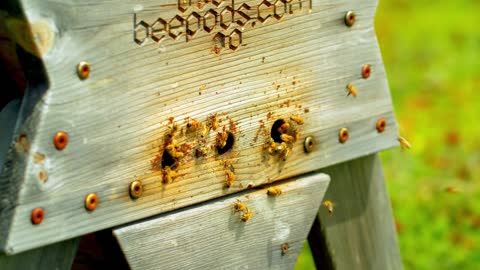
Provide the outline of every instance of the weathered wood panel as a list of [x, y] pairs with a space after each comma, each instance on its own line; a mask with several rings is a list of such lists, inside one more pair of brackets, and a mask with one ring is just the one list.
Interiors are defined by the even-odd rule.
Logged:
[[0, 269], [5, 270], [50, 270], [55, 269], [62, 270], [66, 270], [70, 269], [78, 247], [79, 242], [79, 238], [68, 240], [47, 246], [31, 250], [11, 256], [0, 255]]
[[[313, 174], [273, 186], [281, 189], [282, 194], [275, 197], [267, 195], [267, 188], [231, 196], [187, 209], [153, 218], [147, 221], [130, 225], [114, 230], [114, 234], [117, 238], [132, 269], [293, 269], [321, 202], [329, 182], [329, 177], [324, 174]], [[239, 202], [245, 203], [253, 214], [247, 222], [240, 221], [241, 213], [235, 213], [233, 206]], [[283, 254], [282, 248], [285, 244], [289, 246]]]
[[332, 179], [324, 198], [331, 201], [335, 204], [333, 214], [329, 215], [327, 209], [321, 208], [318, 215], [319, 222], [316, 222], [309, 236], [309, 241], [318, 269], [364, 269], [372, 270], [403, 269], [394, 225], [393, 216], [379, 158], [376, 154], [326, 168], [322, 171], [329, 174]]
[[[396, 145], [397, 130], [384, 71], [372, 24], [377, 1], [303, 1], [301, 11], [296, 0], [283, 8], [289, 11], [280, 21], [271, 16], [263, 21], [276, 8], [260, 1], [234, 1], [235, 23], [227, 30], [222, 30], [220, 13], [231, 3], [226, 1], [216, 8], [213, 2], [201, 7], [190, 7], [184, 14], [178, 10], [177, 1], [104, 1], [94, 0], [70, 1], [20, 0], [29, 24], [25, 25], [12, 18], [11, 30], [21, 47], [41, 59], [45, 69], [47, 90], [34, 105], [32, 113], [23, 112], [15, 140], [23, 133], [28, 140], [29, 149], [12, 147], [0, 183], [2, 204], [0, 248], [5, 252], [14, 253], [175, 209], [269, 182], [286, 178], [381, 150]], [[150, 163], [157, 164], [165, 145], [164, 136], [172, 128], [167, 118], [172, 117], [185, 130], [184, 118], [191, 117], [205, 124], [207, 117], [218, 112], [219, 129], [209, 132], [204, 140], [194, 135], [179, 132], [176, 141], [185, 147], [185, 157], [180, 161], [175, 182], [162, 185], [162, 172]], [[300, 136], [299, 140], [291, 145], [291, 153], [285, 162], [265, 154], [264, 146], [275, 119], [287, 119], [295, 115], [302, 117], [306, 123], [297, 126]], [[218, 23], [212, 33], [202, 30], [187, 42], [185, 35], [175, 41], [171, 37], [179, 34], [187, 23], [185, 17], [194, 13], [206, 19], [201, 24], [209, 23], [215, 13]], [[214, 149], [216, 135], [224, 128], [235, 135], [234, 149], [220, 156]], [[128, 183], [140, 179], [144, 186], [143, 196], [134, 202], [128, 195]], [[62, 151], [56, 150], [51, 140], [58, 130], [69, 134], [68, 146]], [[76, 73], [76, 65], [83, 60], [91, 62], [91, 74], [86, 80], [80, 80]], [[98, 195], [99, 204], [95, 211], [87, 212], [83, 205], [84, 197], [93, 191]], [[45, 221], [34, 227], [29, 220], [31, 210], [37, 207], [45, 208]], [[225, 188], [225, 161], [235, 169], [236, 179], [231, 188]], [[356, 10], [357, 21], [353, 27], [347, 27], [343, 21], [346, 10]], [[312, 135], [316, 142], [314, 151], [308, 154], [303, 152], [303, 139]], [[162, 34], [159, 18], [167, 20], [169, 35], [159, 43], [152, 42]], [[338, 142], [338, 131], [344, 127], [350, 129], [350, 138], [344, 145]], [[387, 120], [387, 129], [379, 134], [374, 126], [381, 116]], [[362, 79], [361, 70], [365, 63], [371, 64], [372, 72], [368, 79]], [[346, 86], [352, 82], [358, 90], [358, 97], [347, 96]], [[194, 154], [197, 149], [210, 149], [206, 157], [196, 158]], [[25, 37], [32, 30], [34, 47]], [[248, 16], [248, 24], [242, 26], [242, 15]], [[143, 43], [142, 33], [147, 35], [148, 42]], [[229, 41], [239, 45], [234, 51]], [[38, 162], [39, 155], [45, 158]]]

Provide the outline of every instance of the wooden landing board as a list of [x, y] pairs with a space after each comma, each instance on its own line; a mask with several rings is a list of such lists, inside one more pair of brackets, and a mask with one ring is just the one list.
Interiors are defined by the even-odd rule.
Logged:
[[[318, 215], [319, 222], [315, 222], [309, 236], [309, 242], [318, 269], [398, 270], [402, 268], [401, 258], [396, 235], [392, 211], [386, 188], [379, 156], [376, 154], [326, 168], [324, 172], [330, 174], [331, 182], [323, 200], [330, 200], [335, 204], [333, 214], [329, 215], [325, 208], [321, 208]], [[328, 250], [323, 247], [326, 243]]]
[[[283, 179], [378, 151], [396, 145], [397, 130], [384, 70], [373, 27], [373, 19], [377, 1], [334, 1], [316, 0], [264, 2], [251, 0], [210, 2], [205, 5], [195, 1], [174, 1], [158, 0], [132, 1], [77, 0], [65, 1], [43, 0], [18, 0], [26, 16], [25, 21], [14, 17], [9, 19], [10, 30], [24, 50], [40, 58], [45, 75], [44, 82], [32, 85], [27, 94], [10, 152], [0, 180], [0, 197], [2, 204], [0, 216], [0, 251], [14, 253], [129, 222], [267, 183]], [[291, 150], [287, 160], [266, 154], [264, 148], [274, 122], [281, 118], [289, 120], [293, 115], [304, 119], [304, 125], [292, 125], [299, 133], [299, 139], [287, 147]], [[161, 159], [165, 146], [165, 134], [172, 131], [171, 116], [181, 128], [175, 135], [176, 146], [181, 146], [185, 156], [177, 163], [175, 182], [162, 185]], [[187, 134], [185, 119], [189, 117], [206, 127], [207, 117], [217, 114], [218, 128], [202, 135], [202, 127]], [[234, 135], [234, 147], [222, 156], [215, 150], [216, 138], [224, 129]], [[128, 184], [139, 179], [145, 186], [143, 196], [135, 201], [128, 196]], [[58, 131], [68, 132], [68, 146], [61, 152], [51, 142]], [[84, 197], [92, 191], [98, 195], [99, 204], [94, 212], [84, 210]], [[45, 218], [41, 225], [32, 226], [29, 213], [36, 207], [45, 208]], [[76, 68], [81, 61], [90, 61], [91, 71], [87, 79], [78, 79]], [[236, 179], [231, 188], [225, 188], [225, 168], [234, 168]], [[356, 23], [351, 27], [345, 26], [344, 17], [348, 9], [357, 12]], [[306, 155], [302, 142], [309, 135], [315, 140], [314, 151]], [[338, 132], [343, 127], [349, 128], [350, 136], [346, 144], [339, 143]], [[381, 117], [387, 120], [387, 129], [382, 133], [377, 133], [376, 124]], [[358, 96], [347, 96], [346, 86], [350, 82], [358, 89]], [[364, 64], [371, 64], [371, 77], [363, 79], [361, 73]], [[203, 28], [193, 36], [191, 20], [197, 20]], [[224, 21], [234, 9], [233, 23], [226, 31]], [[33, 31], [33, 39], [28, 40], [28, 31]], [[210, 32], [212, 17], [216, 28]], [[195, 5], [185, 9], [183, 3]], [[286, 13], [279, 18], [282, 8]]]
[[[266, 188], [220, 199], [215, 201], [153, 218], [147, 221], [130, 225], [114, 230], [115, 234], [131, 268], [135, 270], [142, 269], [293, 269], [321, 202], [329, 182], [329, 177], [324, 174], [312, 174], [304, 177], [273, 186], [281, 189], [282, 194], [276, 197], [267, 196]], [[240, 213], [234, 213], [233, 205], [238, 202], [245, 203], [253, 214], [250, 220], [244, 222], [240, 220]], [[282, 255], [283, 244], [288, 244], [288, 251]]]

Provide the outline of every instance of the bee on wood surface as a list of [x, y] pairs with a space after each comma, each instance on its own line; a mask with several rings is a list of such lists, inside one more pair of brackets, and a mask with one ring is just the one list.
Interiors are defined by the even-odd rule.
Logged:
[[228, 133], [226, 132], [219, 132], [217, 133], [216, 142], [217, 146], [221, 148], [225, 147], [227, 141], [228, 135]]
[[263, 147], [263, 149], [267, 151], [270, 155], [274, 155], [276, 151], [275, 148], [276, 150], [277, 145], [275, 141], [270, 137], [265, 143]]
[[170, 144], [169, 144], [165, 147], [165, 151], [167, 151], [172, 157], [177, 159], [178, 158], [182, 158], [184, 155], [184, 153], [180, 151], [177, 151], [177, 150], [176, 146], [172, 143]]
[[230, 169], [226, 169], [228, 170], [225, 170], [226, 180], [226, 185], [227, 187], [231, 187], [236, 178], [236, 176]]
[[351, 96], [356, 97], [357, 95], [357, 90], [352, 84], [348, 84], [346, 87], [347, 89], [347, 93], [348, 91], [347, 96], [353, 95]]
[[234, 211], [237, 212], [241, 212], [246, 210], [247, 209], [247, 205], [246, 204], [239, 201], [236, 203], [235, 203], [233, 207], [234, 207]]
[[176, 177], [177, 176], [175, 171], [173, 170], [168, 166], [166, 166], [162, 171], [162, 179], [164, 184], [168, 184], [172, 182], [173, 182]]
[[217, 113], [214, 114], [209, 116], [208, 117], [208, 124], [214, 131], [219, 127], [219, 123], [217, 117]]
[[251, 219], [252, 215], [253, 215], [251, 210], [247, 208], [243, 214], [241, 216], [241, 220], [244, 222], [246, 222]]
[[201, 127], [201, 123], [198, 121], [194, 119], [190, 119], [189, 121], [188, 119], [187, 126], [186, 124], [187, 130], [188, 132], [192, 132], [196, 131]]
[[176, 135], [179, 129], [179, 125], [175, 123], [172, 123], [171, 130], [171, 135], [174, 136]]
[[324, 206], [327, 210], [330, 216], [331, 215], [333, 214], [334, 203], [329, 200], [325, 200], [323, 204]]
[[284, 133], [290, 128], [290, 124], [286, 122], [285, 122], [276, 130], [280, 133]]
[[280, 152], [280, 153], [278, 157], [280, 159], [284, 161], [286, 161], [286, 160], [290, 154], [291, 152], [290, 148], [286, 147]]
[[290, 119], [299, 125], [303, 125], [304, 123], [303, 117], [302, 119], [300, 116], [296, 115], [293, 116], [291, 116]]
[[411, 144], [404, 138], [402, 137], [398, 137], [398, 140], [402, 149], [409, 149], [411, 148]]
[[267, 190], [267, 194], [271, 196], [278, 196], [282, 194], [282, 192], [280, 188], [276, 187], [271, 187]]
[[300, 138], [300, 132], [298, 130], [294, 130], [293, 136], [294, 140], [294, 142], [298, 141]]
[[195, 151], [195, 156], [196, 158], [205, 157], [208, 155], [210, 149], [207, 147], [201, 146], [203, 147], [198, 147]]
[[289, 143], [294, 142], [295, 138], [292, 136], [285, 133], [280, 135], [280, 139], [284, 142]]
[[280, 153], [286, 149], [287, 148], [287, 144], [284, 142], [283, 142], [279, 144], [277, 143], [276, 145], [275, 152], [279, 153], [280, 151]]

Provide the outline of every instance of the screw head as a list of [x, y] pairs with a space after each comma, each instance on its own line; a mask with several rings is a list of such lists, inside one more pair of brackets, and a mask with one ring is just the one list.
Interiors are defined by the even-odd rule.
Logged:
[[284, 255], [288, 252], [289, 248], [289, 247], [288, 243], [284, 243], [284, 245], [283, 243], [281, 247], [282, 253], [282, 255]]
[[307, 136], [305, 139], [304, 144], [304, 148], [305, 152], [309, 153], [313, 151], [314, 145], [315, 144], [314, 140], [312, 136]]
[[346, 25], [350, 27], [354, 25], [356, 18], [356, 16], [354, 12], [352, 11], [348, 11], [345, 15], [345, 16], [344, 20]]
[[378, 133], [382, 133], [385, 129], [387, 124], [385, 119], [384, 118], [380, 118], [377, 122], [376, 124], [376, 128], [378, 132]]
[[45, 215], [44, 210], [43, 208], [36, 208], [32, 210], [31, 215], [31, 220], [32, 224], [36, 225], [40, 224], [43, 220]]
[[348, 139], [349, 137], [349, 132], [347, 128], [341, 128], [338, 135], [339, 136], [339, 140], [341, 143], [345, 143]]
[[54, 137], [53, 142], [57, 150], [62, 150], [67, 146], [68, 142], [68, 135], [66, 132], [60, 131], [61, 132], [57, 132]]
[[140, 197], [142, 195], [143, 191], [143, 186], [141, 182], [142, 181], [136, 180], [132, 182], [131, 181], [129, 188], [129, 193], [131, 197], [131, 198], [136, 199]]
[[89, 63], [85, 61], [81, 61], [77, 66], [77, 73], [80, 79], [84, 80], [87, 79], [90, 73], [91, 69], [91, 67]]
[[362, 68], [362, 77], [365, 79], [369, 78], [369, 77], [371, 73], [371, 66], [369, 64], [365, 64]]
[[85, 201], [84, 202], [86, 210], [91, 211], [95, 210], [98, 204], [98, 198], [96, 194], [94, 193], [90, 193], [85, 197]]

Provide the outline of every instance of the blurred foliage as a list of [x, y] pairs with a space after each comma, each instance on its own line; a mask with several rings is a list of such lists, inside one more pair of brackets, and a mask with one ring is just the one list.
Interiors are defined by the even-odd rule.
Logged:
[[480, 87], [480, 31], [475, 22], [477, 13], [480, 9], [480, 0], [434, 1], [381, 0], [375, 24], [400, 129], [400, 133], [410, 141], [412, 149], [408, 151], [391, 150], [381, 154], [397, 227], [399, 242], [405, 269], [477, 269], [480, 265], [480, 166], [480, 136], [480, 125], [475, 123], [480, 115], [480, 95], [474, 91]]
[[[406, 151], [395, 149], [381, 153], [387, 185], [393, 208], [404, 269], [480, 269], [480, 126], [477, 122], [480, 115], [480, 85], [480, 29], [476, 22], [476, 16], [480, 9], [480, 0], [437, 1], [425, 0], [380, 0], [375, 23], [376, 31], [385, 65], [401, 135], [408, 139], [413, 149]], [[315, 269], [307, 244], [299, 259], [296, 269]]]

